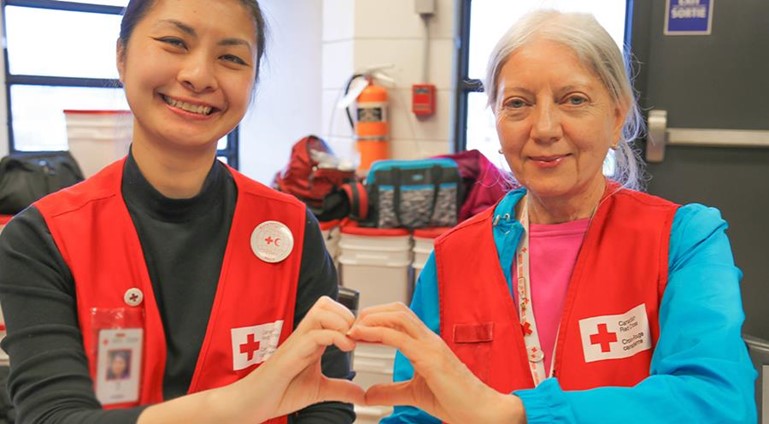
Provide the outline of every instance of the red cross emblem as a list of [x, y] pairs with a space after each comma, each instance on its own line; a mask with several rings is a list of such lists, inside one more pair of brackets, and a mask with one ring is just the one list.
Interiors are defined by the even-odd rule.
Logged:
[[240, 353], [247, 353], [248, 361], [252, 361], [254, 353], [260, 349], [260, 341], [255, 340], [254, 334], [248, 334], [246, 343], [240, 345]]
[[539, 351], [536, 347], [532, 347], [531, 350], [530, 356], [532, 359], [536, 359], [538, 357], [538, 353]]
[[610, 351], [610, 344], [617, 341], [616, 333], [607, 331], [607, 324], [603, 323], [597, 326], [598, 333], [590, 335], [590, 340], [592, 345], [601, 344], [601, 352], [605, 353]]
[[530, 323], [526, 321], [525, 320], [522, 324], [522, 328], [525, 336], [526, 335], [527, 336], [532, 334], [532, 331]]
[[268, 245], [272, 243], [273, 243], [274, 239], [270, 236], [269, 236], [263, 240], [265, 240], [265, 241]]

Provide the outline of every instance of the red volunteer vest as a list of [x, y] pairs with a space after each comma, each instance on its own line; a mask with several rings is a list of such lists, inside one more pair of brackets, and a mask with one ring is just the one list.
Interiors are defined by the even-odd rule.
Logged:
[[[139, 239], [121, 193], [121, 184], [124, 161], [119, 161], [82, 183], [38, 201], [36, 206], [44, 218], [58, 248], [71, 271], [75, 282], [79, 320], [92, 377], [96, 382], [97, 334], [101, 324], [93, 318], [92, 310], [114, 311], [123, 309], [128, 320], [137, 317], [144, 330], [144, 336], [139, 404], [151, 404], [163, 401], [162, 387], [166, 355], [164, 331]], [[260, 365], [235, 370], [234, 359], [237, 341], [232, 330], [283, 321], [278, 343], [283, 342], [293, 330], [294, 311], [305, 224], [305, 206], [293, 198], [274, 191], [230, 169], [238, 190], [238, 196], [216, 293], [203, 342], [188, 393], [227, 385], [247, 375]], [[265, 221], [279, 221], [292, 230], [294, 242], [293, 250], [286, 259], [277, 263], [268, 263], [259, 259], [251, 249], [251, 237], [255, 227]], [[128, 306], [124, 298], [127, 291], [137, 287], [144, 295], [144, 301], [137, 306]], [[287, 422], [285, 417], [269, 422]]]
[[[579, 390], [603, 386], [633, 386], [648, 376], [653, 349], [659, 336], [658, 309], [667, 280], [669, 235], [677, 205], [656, 197], [629, 190], [621, 190], [605, 198], [591, 221], [569, 282], [557, 339], [554, 369], [562, 389]], [[511, 296], [498, 260], [492, 233], [493, 207], [463, 223], [436, 241], [435, 249], [440, 305], [440, 334], [459, 358], [485, 383], [503, 393], [534, 387], [516, 304]], [[648, 330], [643, 331], [645, 325], [641, 311], [648, 317]]]

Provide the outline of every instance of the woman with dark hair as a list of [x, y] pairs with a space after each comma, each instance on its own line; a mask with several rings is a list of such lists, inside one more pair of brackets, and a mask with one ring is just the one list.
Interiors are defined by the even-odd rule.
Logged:
[[[0, 242], [0, 296], [9, 334], [2, 343], [11, 358], [10, 392], [20, 422], [95, 423], [140, 423], [353, 422], [354, 414], [350, 402], [363, 400], [363, 391], [351, 382], [347, 354], [356, 344], [346, 335], [355, 317], [335, 300], [338, 280], [315, 219], [299, 201], [261, 185], [216, 160], [217, 142], [241, 121], [250, 102], [265, 46], [264, 21], [256, 0], [131, 0], [126, 8], [117, 45], [117, 67], [135, 120], [130, 153], [79, 185], [44, 198], [15, 217], [4, 230]], [[121, 381], [107, 379], [108, 354], [116, 349], [129, 352], [136, 367]]]

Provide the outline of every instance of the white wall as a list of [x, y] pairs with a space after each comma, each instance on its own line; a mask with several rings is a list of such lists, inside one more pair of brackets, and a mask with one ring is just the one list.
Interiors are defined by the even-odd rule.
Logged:
[[263, 62], [253, 104], [242, 123], [240, 130], [240, 169], [247, 175], [269, 185], [277, 171], [284, 167], [288, 161], [291, 147], [295, 141], [308, 134], [321, 134], [320, 94], [321, 74], [322, 0], [260, 0], [268, 27], [268, 35], [265, 58]]

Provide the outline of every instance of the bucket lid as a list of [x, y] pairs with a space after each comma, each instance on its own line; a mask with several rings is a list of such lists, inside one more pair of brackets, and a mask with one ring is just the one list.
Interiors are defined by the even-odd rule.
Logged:
[[433, 239], [438, 237], [444, 233], [451, 229], [451, 227], [432, 227], [428, 228], [414, 229], [414, 237], [425, 238], [431, 238]]
[[404, 268], [409, 266], [412, 262], [410, 259], [404, 260], [396, 260], [393, 258], [384, 257], [378, 258], [361, 258], [349, 257], [342, 253], [338, 259], [339, 263], [346, 265], [371, 266], [389, 268]]
[[68, 109], [64, 109], [64, 114], [74, 114], [97, 115], [116, 115], [131, 114], [131, 110], [82, 110]]
[[357, 222], [351, 221], [341, 226], [341, 233], [345, 234], [366, 236], [387, 237], [407, 236], [411, 233], [406, 229], [400, 228], [382, 228], [360, 227]]

